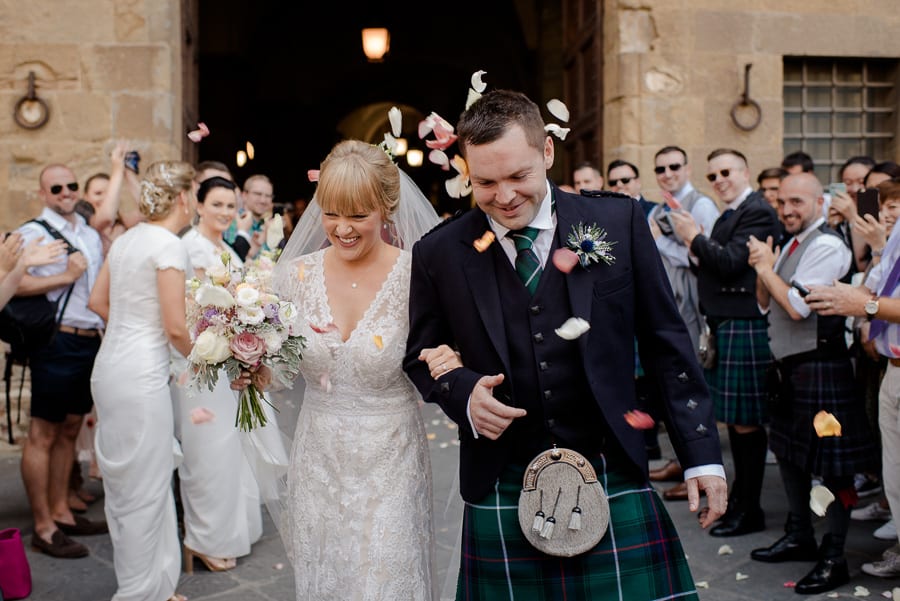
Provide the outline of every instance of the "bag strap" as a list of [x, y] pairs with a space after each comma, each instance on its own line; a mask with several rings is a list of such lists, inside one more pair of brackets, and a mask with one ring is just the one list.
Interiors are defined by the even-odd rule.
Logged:
[[6, 397], [6, 409], [8, 432], [8, 436], [9, 444], [14, 445], [15, 443], [13, 432], [11, 405], [11, 380], [13, 359], [11, 353], [6, 353], [6, 362], [4, 374]]
[[[41, 226], [55, 239], [64, 241], [66, 245], [68, 254], [72, 254], [79, 250], [71, 244], [67, 238], [45, 220], [37, 218], [31, 220], [27, 223], [35, 223]], [[62, 318], [65, 311], [74, 288], [75, 282], [73, 282], [66, 293], [62, 308], [58, 313], [55, 320], [57, 324], [61, 323]]]

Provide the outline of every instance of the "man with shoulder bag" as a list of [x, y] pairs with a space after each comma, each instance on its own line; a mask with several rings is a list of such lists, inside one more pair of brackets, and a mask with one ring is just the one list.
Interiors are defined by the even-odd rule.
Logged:
[[66, 240], [70, 253], [54, 263], [31, 269], [23, 278], [16, 293], [21, 297], [44, 295], [52, 303], [58, 303], [56, 331], [46, 345], [30, 350], [28, 358], [31, 369], [32, 393], [29, 430], [22, 457], [22, 475], [34, 519], [33, 548], [55, 557], [70, 558], [87, 556], [87, 548], [67, 536], [98, 534], [107, 532], [106, 523], [95, 523], [74, 515], [67, 505], [68, 484], [75, 456], [75, 443], [84, 415], [90, 412], [93, 403], [90, 392], [90, 376], [104, 325], [102, 319], [87, 308], [90, 291], [102, 262], [102, 247], [100, 237], [75, 211], [78, 187], [74, 173], [65, 165], [53, 164], [41, 170], [39, 195], [46, 205], [38, 220], [26, 223], [18, 229], [26, 243], [41, 236], [49, 240], [55, 239], [54, 230]]

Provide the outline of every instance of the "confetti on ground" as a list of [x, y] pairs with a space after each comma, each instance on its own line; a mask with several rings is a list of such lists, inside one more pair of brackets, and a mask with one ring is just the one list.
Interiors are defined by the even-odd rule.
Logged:
[[827, 488], [821, 485], [817, 485], [812, 488], [810, 492], [810, 498], [809, 505], [811, 510], [817, 515], [821, 517], [825, 516], [827, 508], [835, 499], [833, 493]]
[[577, 254], [568, 248], [560, 248], [553, 252], [552, 259], [553, 265], [559, 270], [564, 273], [570, 273], [575, 266], [580, 262]]
[[378, 335], [373, 335], [373, 341], [375, 345], [379, 350], [383, 349], [383, 341], [382, 336]]
[[480, 238], [474, 241], [473, 245], [476, 250], [481, 253], [488, 249], [488, 248], [495, 240], [495, 234], [489, 230], [484, 233]]
[[441, 420], [437, 419], [432, 419], [431, 421], [431, 425], [437, 426], [438, 425], [441, 423]]
[[637, 410], [632, 410], [624, 414], [624, 418], [629, 426], [637, 430], [647, 430], [653, 428], [655, 422], [651, 416], [644, 412]]
[[427, 433], [427, 440], [434, 440], [437, 438], [436, 434], [432, 432], [433, 433]]
[[457, 425], [455, 423], [451, 422], [446, 424], [446, 427], [451, 430], [455, 430], [457, 429]]
[[554, 331], [558, 336], [566, 340], [575, 340], [585, 333], [590, 329], [590, 324], [584, 319], [576, 317], [571, 317], [558, 328]]
[[857, 597], [866, 597], [870, 596], [870, 591], [866, 587], [862, 586], [856, 586], [854, 590], [853, 595]]
[[696, 581], [695, 584], [696, 588], [701, 589], [699, 588], [705, 589], [709, 589], [709, 583], [706, 581]]
[[284, 564], [282, 563], [277, 563], [274, 565], [274, 569], [279, 570], [283, 570], [284, 566]]
[[744, 574], [740, 572], [737, 572], [735, 576], [735, 581], [740, 581], [745, 580], [749, 578], [749, 575]]
[[297, 268], [296, 276], [299, 281], [303, 281], [305, 276], [305, 265], [302, 263], [300, 263]]
[[206, 408], [200, 407], [190, 411], [190, 419], [192, 423], [196, 425], [210, 422], [214, 420], [215, 416], [214, 412]]
[[446, 442], [442, 442], [439, 444], [439, 448], [444, 449], [448, 448], [449, 444]]
[[460, 442], [459, 439], [455, 439], [451, 441], [451, 444], [454, 446], [460, 446]]
[[796, 586], [796, 582], [792, 581], [788, 581], [783, 584], [784, 588], [795, 588]]
[[732, 547], [729, 546], [731, 545], [724, 544], [718, 548], [718, 555], [722, 556], [723, 555], [730, 555], [734, 553]]
[[813, 425], [818, 437], [842, 436], [841, 425], [833, 414], [832, 414], [823, 410], [817, 413], [814, 418]]

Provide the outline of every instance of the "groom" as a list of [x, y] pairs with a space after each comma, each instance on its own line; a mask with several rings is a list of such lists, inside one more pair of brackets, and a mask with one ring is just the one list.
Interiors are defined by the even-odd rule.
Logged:
[[[647, 480], [647, 462], [642, 433], [626, 424], [623, 414], [635, 408], [633, 343], [638, 339], [643, 367], [663, 392], [658, 414], [663, 415], [687, 479], [690, 510], [698, 510], [700, 489], [708, 495], [709, 511], [700, 521], [705, 528], [725, 511], [726, 487], [712, 405], [687, 332], [678, 311], [642, 211], [630, 197], [600, 193], [602, 200], [564, 193], [548, 182], [545, 171], [553, 164], [554, 150], [537, 106], [520, 93], [497, 90], [484, 95], [462, 114], [458, 127], [459, 143], [467, 161], [477, 208], [443, 225], [418, 242], [413, 249], [410, 301], [410, 327], [405, 368], [427, 402], [436, 402], [460, 426], [460, 491], [466, 502], [458, 595], [459, 599], [528, 598], [661, 598], [695, 590], [674, 526]], [[595, 549], [572, 558], [549, 557], [531, 547], [520, 532], [516, 507], [526, 464], [554, 444], [580, 452], [591, 460], [610, 498], [610, 528]], [[579, 225], [602, 227], [612, 245], [613, 264], [595, 263], [563, 273], [549, 260], [555, 250], [568, 247], [568, 235]], [[459, 350], [463, 365], [433, 379], [421, 357], [443, 342]], [[571, 342], [553, 332], [573, 315], [589, 321], [591, 330]], [[497, 238], [490, 246], [474, 245], [490, 230]]]

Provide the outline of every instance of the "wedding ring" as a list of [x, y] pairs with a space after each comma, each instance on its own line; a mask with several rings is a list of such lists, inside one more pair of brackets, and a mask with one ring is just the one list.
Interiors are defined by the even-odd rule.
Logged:
[[442, 373], [447, 371], [446, 364], [444, 363], [442, 363], [439, 367]]

